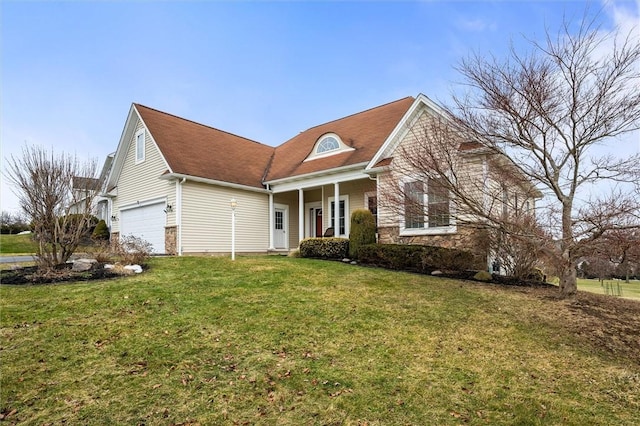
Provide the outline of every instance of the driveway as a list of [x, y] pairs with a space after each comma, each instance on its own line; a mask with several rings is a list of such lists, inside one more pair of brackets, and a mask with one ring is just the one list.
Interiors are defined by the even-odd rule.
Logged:
[[13, 263], [28, 262], [35, 261], [35, 257], [31, 255], [21, 255], [17, 256], [0, 256], [0, 263]]

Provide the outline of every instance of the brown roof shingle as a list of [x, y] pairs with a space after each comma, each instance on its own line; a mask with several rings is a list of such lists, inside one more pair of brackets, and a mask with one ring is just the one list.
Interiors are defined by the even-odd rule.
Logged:
[[[266, 177], [266, 181], [274, 180], [332, 169], [370, 161], [414, 102], [414, 97], [408, 97], [355, 114], [308, 129], [276, 148], [272, 164]], [[346, 145], [356, 149], [326, 157], [304, 162], [312, 150], [319, 137], [327, 133], [336, 133]]]
[[134, 104], [162, 153], [173, 173], [182, 174], [249, 186], [263, 188], [262, 180], [274, 151], [273, 147], [169, 114], [138, 104]]

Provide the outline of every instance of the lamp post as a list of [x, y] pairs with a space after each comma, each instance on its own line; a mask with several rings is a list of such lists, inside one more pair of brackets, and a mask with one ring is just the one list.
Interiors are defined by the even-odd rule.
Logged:
[[232, 227], [231, 232], [232, 230], [231, 239], [231, 260], [234, 261], [235, 259], [235, 211], [237, 206], [237, 202], [235, 198], [231, 198], [230, 204], [232, 212]]

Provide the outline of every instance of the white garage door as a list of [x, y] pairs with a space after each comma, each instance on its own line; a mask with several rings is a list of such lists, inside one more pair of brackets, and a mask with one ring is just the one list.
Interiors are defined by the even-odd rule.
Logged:
[[165, 232], [165, 223], [164, 202], [151, 204], [124, 210], [121, 210], [120, 217], [120, 232], [121, 236], [133, 235], [141, 238], [152, 244], [153, 248], [153, 254], [164, 254]]

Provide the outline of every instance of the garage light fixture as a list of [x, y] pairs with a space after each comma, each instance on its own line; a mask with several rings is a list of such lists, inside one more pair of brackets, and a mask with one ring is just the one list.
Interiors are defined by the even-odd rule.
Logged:
[[112, 215], [111, 217], [111, 221], [113, 222], [118, 221], [118, 217], [116, 215]]

